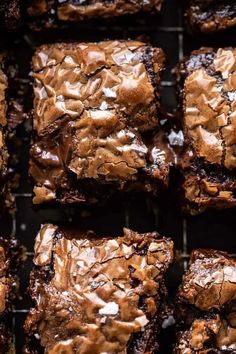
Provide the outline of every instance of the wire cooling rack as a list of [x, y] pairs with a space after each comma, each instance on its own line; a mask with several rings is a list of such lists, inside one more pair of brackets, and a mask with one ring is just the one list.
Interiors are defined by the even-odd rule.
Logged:
[[[186, 268], [191, 250], [195, 248], [216, 248], [229, 251], [232, 255], [236, 255], [236, 211], [232, 209], [219, 212], [210, 212], [194, 217], [182, 215], [178, 205], [171, 195], [167, 195], [158, 202], [138, 196], [135, 200], [120, 201], [106, 207], [92, 210], [79, 208], [54, 208], [37, 210], [31, 207], [32, 189], [28, 179], [28, 155], [30, 139], [26, 129], [21, 127], [17, 133], [19, 144], [18, 148], [19, 162], [17, 169], [21, 176], [20, 185], [15, 195], [17, 211], [14, 217], [5, 216], [0, 219], [1, 232], [3, 236], [9, 235], [16, 236], [27, 248], [28, 259], [23, 269], [19, 271], [21, 283], [21, 299], [17, 301], [15, 309], [12, 313], [12, 324], [17, 353], [20, 353], [24, 342], [23, 324], [30, 305], [30, 300], [26, 292], [29, 281], [29, 274], [33, 264], [32, 260], [34, 239], [42, 223], [49, 221], [54, 223], [65, 221], [72, 222], [75, 218], [79, 227], [92, 229], [103, 235], [120, 235], [124, 226], [141, 232], [157, 230], [163, 235], [170, 237], [174, 240], [178, 259], [171, 268], [168, 277], [169, 296], [173, 296], [181, 279], [182, 272]], [[92, 25], [82, 24], [69, 30], [51, 31], [46, 34], [30, 33], [24, 29], [21, 33], [1, 36], [2, 47], [13, 49], [19, 64], [20, 78], [23, 85], [29, 85], [30, 60], [35, 47], [43, 42], [54, 42], [62, 40], [97, 41], [104, 39], [136, 38], [142, 36], [148, 38], [152, 44], [163, 48], [167, 57], [167, 66], [161, 85], [162, 104], [166, 111], [173, 112], [177, 105], [175, 97], [175, 84], [171, 71], [182, 58], [192, 50], [204, 46], [236, 46], [236, 40], [235, 31], [209, 36], [191, 36], [186, 33], [183, 24], [183, 13], [178, 0], [165, 0], [161, 17], [156, 18], [140, 19], [134, 21], [113, 23]], [[160, 354], [169, 354], [170, 350], [170, 338], [166, 343], [164, 338]], [[31, 109], [32, 99], [30, 91], [25, 98], [26, 110]]]

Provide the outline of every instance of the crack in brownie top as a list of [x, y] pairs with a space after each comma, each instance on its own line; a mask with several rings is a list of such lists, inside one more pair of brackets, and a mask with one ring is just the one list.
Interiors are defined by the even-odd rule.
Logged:
[[[37, 307], [31, 311], [26, 323], [26, 328], [28, 332], [36, 330], [39, 335], [40, 343], [45, 349], [45, 353], [71, 352], [82, 353], [116, 353], [125, 354], [133, 334], [144, 331], [146, 327], [160, 311], [159, 305], [163, 277], [173, 257], [173, 245], [171, 241], [160, 237], [156, 232], [144, 234], [140, 234], [124, 228], [124, 236], [115, 238], [98, 238], [92, 233], [65, 232], [50, 224], [43, 226], [36, 239], [34, 262], [36, 266], [35, 276], [32, 272], [31, 293]], [[50, 268], [53, 270], [49, 282], [40, 282], [40, 274]]]
[[194, 149], [197, 156], [205, 159], [206, 162], [221, 165], [231, 170], [236, 168], [236, 50], [232, 48], [220, 49], [216, 50], [204, 48], [203, 49], [192, 53], [189, 60], [186, 63], [186, 67], [189, 74], [185, 80], [184, 89], [184, 118], [187, 136]]

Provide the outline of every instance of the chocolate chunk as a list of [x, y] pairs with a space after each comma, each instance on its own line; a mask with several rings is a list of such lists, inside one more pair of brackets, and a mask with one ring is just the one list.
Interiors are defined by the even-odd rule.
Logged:
[[205, 210], [210, 207], [219, 208], [231, 207], [236, 205], [235, 193], [236, 187], [236, 127], [235, 122], [236, 100], [235, 92], [236, 88], [236, 50], [232, 48], [217, 49], [207, 48], [202, 49], [192, 52], [189, 58], [185, 59], [178, 69], [177, 74], [179, 89], [182, 93], [180, 99], [183, 105], [183, 126], [185, 133], [185, 137], [187, 148], [182, 158], [182, 168], [184, 177], [184, 181], [183, 185], [187, 206], [193, 213]]
[[176, 311], [176, 315], [178, 319], [178, 341], [175, 347], [175, 354], [192, 353], [234, 353], [236, 349], [236, 337], [235, 322], [236, 300], [236, 261], [223, 252], [212, 250], [194, 250], [191, 255], [190, 266], [183, 278], [183, 281], [177, 294]]
[[76, 22], [88, 19], [111, 18], [118, 17], [130, 14], [135, 14], [141, 12], [158, 12], [160, 11], [163, 0], [141, 0], [137, 1], [129, 0], [130, 1], [118, 0], [107, 1], [101, 0], [84, 1], [70, 0], [66, 1], [53, 0], [49, 1], [45, 0], [29, 0], [26, 9], [32, 28], [40, 29], [43, 26], [47, 28], [61, 24], [59, 23], [72, 22]]
[[202, 0], [189, 0], [187, 2], [186, 15], [187, 21], [192, 30], [196, 31], [209, 32], [214, 32], [219, 30], [223, 30], [227, 29], [236, 25], [236, 5], [235, 1], [228, 0], [224, 1], [220, 0], [215, 1], [209, 0], [208, 1]]
[[[164, 284], [164, 277], [173, 256], [173, 243], [168, 239], [162, 238], [156, 232], [140, 234], [124, 228], [124, 236], [113, 238], [99, 238], [93, 233], [60, 229], [55, 225], [45, 224], [41, 229], [36, 239], [34, 260], [35, 268], [31, 274], [30, 294], [36, 306], [31, 310], [24, 325], [29, 338], [27, 351], [31, 353], [30, 346], [36, 336], [39, 350], [43, 348], [45, 352], [56, 353], [63, 351], [72, 351], [78, 353], [90, 352], [97, 353], [154, 353], [158, 346], [157, 335], [161, 321], [161, 314], [162, 305], [165, 301], [166, 292]], [[34, 349], [37, 349], [34, 342]]]
[[[171, 151], [165, 143], [155, 143], [156, 139], [153, 129], [158, 126], [159, 114], [159, 95], [156, 89], [163, 67], [164, 55], [161, 49], [151, 47], [141, 42], [133, 41], [108, 41], [97, 43], [62, 43], [42, 46], [36, 52], [33, 59], [34, 93], [34, 137], [31, 151], [30, 172], [35, 184], [34, 190], [35, 194], [34, 203], [38, 204], [49, 201], [58, 201], [65, 204], [95, 201], [118, 190], [138, 190], [155, 191], [158, 185], [167, 184], [171, 159]], [[147, 132], [150, 136], [146, 138]]]

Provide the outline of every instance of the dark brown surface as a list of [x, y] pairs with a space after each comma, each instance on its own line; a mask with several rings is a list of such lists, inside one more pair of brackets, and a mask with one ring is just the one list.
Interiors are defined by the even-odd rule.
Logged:
[[180, 101], [183, 106], [182, 117], [182, 123], [185, 136], [185, 142], [187, 147], [181, 157], [180, 162], [184, 177], [183, 187], [186, 207], [192, 213], [200, 212], [210, 207], [217, 208], [224, 208], [231, 207], [236, 205], [235, 191], [236, 191], [236, 134], [235, 117], [236, 101], [235, 96], [236, 82], [235, 78], [236, 60], [236, 51], [232, 48], [217, 49], [209, 48], [203, 48], [191, 53], [190, 57], [185, 59], [179, 67], [177, 71], [178, 86], [180, 94]]
[[228, 0], [224, 1], [220, 0], [218, 1], [190, 0], [186, 2], [188, 3], [186, 11], [186, 17], [188, 24], [192, 30], [197, 31], [201, 31], [206, 33], [210, 33], [218, 31], [227, 29], [236, 25], [236, 4], [235, 0]]
[[235, 315], [236, 305], [236, 261], [223, 252], [211, 250], [194, 250], [191, 255], [189, 268], [184, 275], [182, 284], [177, 294], [176, 305], [177, 328], [179, 328], [178, 339], [175, 352], [179, 354], [188, 353], [235, 353], [236, 345]]
[[156, 87], [160, 81], [160, 76], [164, 63], [164, 55], [162, 50], [137, 41], [109, 41], [96, 43], [65, 43], [42, 46], [36, 52], [32, 61], [34, 81], [34, 136], [31, 150], [30, 173], [34, 181], [34, 205], [56, 200], [63, 204], [102, 201], [112, 193], [119, 191], [137, 191], [156, 192], [160, 186], [168, 186], [169, 168], [173, 161], [173, 155], [166, 139], [156, 139], [154, 132], [160, 122], [160, 109], [159, 94]]
[[33, 339], [35, 334], [42, 348], [48, 353], [69, 352], [98, 354], [103, 352], [114, 353], [156, 353], [158, 346], [157, 336], [162, 319], [161, 313], [166, 294], [164, 282], [166, 272], [173, 258], [173, 243], [169, 239], [161, 238], [157, 232], [140, 234], [124, 228], [124, 237], [104, 238], [98, 237], [92, 232], [81, 232], [76, 230], [66, 231], [50, 224], [42, 226], [36, 238], [34, 260], [35, 268], [31, 274], [30, 293], [35, 305], [28, 316], [25, 326], [26, 331]]

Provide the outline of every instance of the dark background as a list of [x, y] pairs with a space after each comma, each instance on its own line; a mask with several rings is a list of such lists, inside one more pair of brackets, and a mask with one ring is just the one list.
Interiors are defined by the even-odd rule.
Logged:
[[[41, 224], [50, 221], [55, 223], [60, 222], [75, 222], [80, 227], [92, 229], [103, 235], [118, 235], [122, 233], [122, 228], [125, 226], [141, 232], [157, 230], [163, 235], [171, 237], [174, 241], [176, 250], [179, 256], [177, 260], [171, 268], [168, 277], [168, 286], [172, 297], [181, 279], [182, 272], [187, 263], [191, 250], [198, 247], [216, 248], [228, 251], [232, 254], [236, 254], [236, 210], [212, 211], [194, 217], [182, 215], [178, 204], [170, 194], [159, 200], [150, 200], [140, 196], [127, 200], [117, 200], [102, 208], [46, 208], [39, 210], [32, 208], [31, 197], [32, 190], [28, 177], [28, 153], [30, 140], [28, 131], [30, 127], [29, 123], [17, 130], [19, 163], [16, 168], [21, 175], [20, 185], [15, 194], [17, 210], [14, 217], [3, 215], [0, 220], [1, 236], [15, 235], [27, 247], [28, 259], [24, 267], [20, 272], [22, 300], [17, 301], [16, 307], [12, 314], [12, 321], [16, 340], [17, 353], [21, 353], [21, 348], [24, 341], [23, 324], [30, 302], [26, 292], [29, 279], [29, 273], [32, 266], [32, 256], [34, 239]], [[123, 20], [85, 24], [59, 30], [51, 30], [46, 33], [32, 33], [26, 28], [14, 34], [1, 33], [0, 38], [0, 46], [9, 49], [13, 49], [19, 65], [20, 79], [23, 86], [29, 84], [30, 60], [35, 47], [42, 43], [64, 40], [95, 41], [106, 39], [136, 38], [144, 35], [153, 45], [163, 48], [167, 57], [167, 67], [162, 79], [161, 91], [162, 95], [162, 103], [166, 111], [173, 112], [176, 108], [174, 81], [171, 71], [182, 57], [189, 52], [202, 46], [236, 46], [236, 31], [234, 30], [206, 36], [201, 35], [189, 36], [183, 26], [183, 15], [179, 0], [166, 0], [163, 9], [161, 16], [145, 19], [135, 17]], [[163, 335], [161, 354], [167, 354], [170, 350], [170, 335], [167, 331], [167, 335]], [[25, 108], [28, 112], [32, 106], [31, 88], [25, 93]]]

